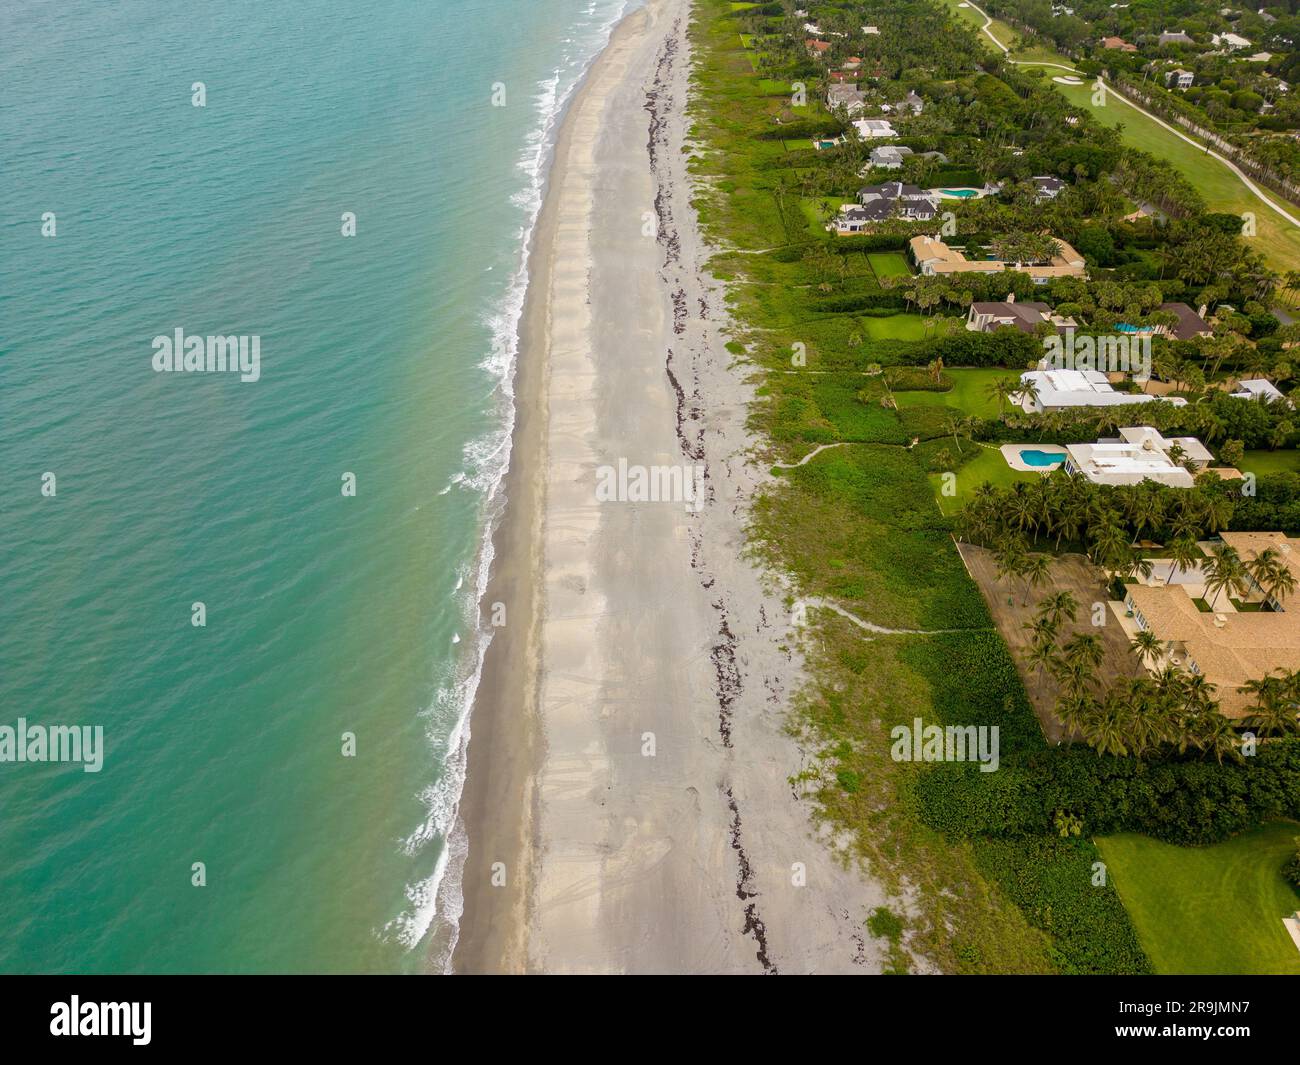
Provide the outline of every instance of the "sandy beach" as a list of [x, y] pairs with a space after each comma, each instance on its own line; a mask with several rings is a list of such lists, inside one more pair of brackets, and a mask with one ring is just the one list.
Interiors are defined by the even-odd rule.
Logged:
[[[697, 231], [686, 164], [690, 0], [652, 0], [623, 20], [572, 101], [562, 128], [533, 245], [516, 384], [519, 408], [505, 519], [496, 537], [497, 561], [486, 603], [505, 602], [509, 620], [493, 640], [472, 718], [468, 779], [460, 810], [470, 836], [455, 972], [880, 972], [884, 957], [862, 924], [886, 894], [859, 870], [841, 866], [789, 782], [808, 756], [784, 730], [789, 700], [802, 681], [781, 584], [743, 558], [747, 508], [767, 475], [743, 426], [754, 386], [725, 349], [725, 290], [705, 270], [710, 253]], [[703, 468], [705, 503], [597, 501], [598, 470], [619, 464]]]

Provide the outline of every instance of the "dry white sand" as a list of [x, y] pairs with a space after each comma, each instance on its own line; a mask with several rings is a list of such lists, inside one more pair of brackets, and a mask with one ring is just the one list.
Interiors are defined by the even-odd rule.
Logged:
[[[529, 610], [490, 666], [475, 712], [465, 813], [471, 832], [458, 971], [647, 972], [879, 972], [883, 947], [864, 930], [865, 917], [886, 895], [859, 870], [840, 867], [789, 782], [807, 758], [783, 728], [801, 667], [781, 646], [792, 641], [783, 598], [764, 590], [760, 572], [743, 558], [746, 510], [765, 474], [746, 458], [752, 443], [743, 427], [752, 388], [724, 348], [724, 291], [707, 274], [683, 152], [689, 79], [688, 0], [651, 0], [621, 23], [571, 105], [561, 133], [533, 253], [521, 359], [536, 377], [520, 391], [530, 429], [517, 437], [513, 479], [535, 490], [529, 517], [515, 506], [530, 493], [510, 491], [514, 539], [501, 573]], [[678, 502], [597, 502], [597, 467], [627, 464], [707, 468], [708, 501], [698, 512]], [[506, 888], [488, 886], [493, 860], [511, 870]]]

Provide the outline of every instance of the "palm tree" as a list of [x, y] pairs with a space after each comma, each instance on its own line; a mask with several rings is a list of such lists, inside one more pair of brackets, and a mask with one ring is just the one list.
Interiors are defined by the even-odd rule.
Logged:
[[1186, 535], [1178, 535], [1169, 543], [1169, 552], [1172, 563], [1166, 585], [1170, 583], [1174, 574], [1184, 572], [1192, 567], [1200, 559], [1200, 551], [1194, 538]]
[[1037, 588], [1041, 584], [1049, 580], [1051, 576], [1051, 567], [1049, 557], [1040, 553], [1028, 555], [1021, 575], [1027, 579], [1029, 589]]
[[1154, 664], [1163, 652], [1163, 643], [1150, 629], [1140, 629], [1131, 643], [1132, 648], [1139, 658], [1143, 665]]
[[1239, 599], [1248, 587], [1248, 575], [1237, 551], [1226, 543], [1220, 543], [1211, 550], [1210, 556], [1203, 565], [1206, 594], [1210, 596], [1209, 605], [1213, 611], [1218, 597], [1222, 591], [1227, 590], [1231, 599], [1234, 591]]
[[1127, 549], [1127, 542], [1122, 528], [1111, 512], [1106, 512], [1091, 530], [1093, 541], [1092, 554], [1094, 563], [1105, 568], [1114, 570], [1116, 562]]
[[1055, 626], [1059, 626], [1062, 620], [1067, 619], [1074, 622], [1079, 604], [1068, 589], [1050, 594], [1041, 601], [1038, 608], [1039, 617], [1047, 618]]
[[1193, 742], [1198, 749], [1207, 755], [1213, 755], [1218, 763], [1222, 764], [1225, 755], [1241, 760], [1238, 737], [1231, 723], [1220, 713], [1216, 711], [1196, 717], [1193, 727]]
[[1031, 380], [1023, 380], [1018, 382], [1015, 394], [1021, 404], [1028, 402], [1031, 404], [1039, 398], [1039, 389], [1036, 383]]
[[1010, 397], [1022, 390], [1021, 382], [1013, 378], [999, 378], [988, 385], [985, 390], [987, 395], [997, 401], [999, 410], [999, 417], [1005, 413], [1005, 406]]
[[973, 419], [962, 415], [958, 412], [954, 411], [945, 415], [945, 429], [951, 434], [958, 453], [962, 453], [960, 442], [959, 433], [964, 433], [969, 431], [973, 423]]
[[1296, 674], [1283, 672], [1280, 676], [1269, 675], [1249, 681], [1238, 689], [1240, 693], [1255, 696], [1251, 714], [1245, 719], [1248, 726], [1255, 729], [1262, 735], [1284, 736], [1300, 732], [1300, 713], [1295, 696], [1296, 686]]
[[1065, 687], [1055, 704], [1055, 715], [1068, 733], [1083, 735], [1085, 723], [1095, 715], [1097, 709], [1095, 701], [1084, 689]]
[[1267, 547], [1261, 552], [1257, 552], [1246, 568], [1250, 576], [1260, 587], [1268, 598], [1278, 602], [1295, 590], [1297, 582], [1295, 576], [1287, 565], [1280, 551], [1272, 547]]
[[993, 554], [998, 580], [1009, 581], [1022, 573], [1026, 558], [1024, 540], [1007, 536], [999, 541], [993, 550]]
[[1100, 636], [1094, 633], [1076, 633], [1062, 647], [1062, 661], [1066, 674], [1066, 679], [1082, 684], [1092, 680], [1105, 655]]

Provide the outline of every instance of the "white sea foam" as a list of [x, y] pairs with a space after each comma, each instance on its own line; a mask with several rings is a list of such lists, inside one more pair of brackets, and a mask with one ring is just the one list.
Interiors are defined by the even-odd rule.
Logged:
[[433, 841], [441, 841], [430, 875], [406, 886], [407, 909], [385, 926], [384, 932], [411, 950], [426, 941], [437, 917], [446, 923], [437, 937], [439, 949], [433, 963], [441, 971], [449, 971], [464, 900], [460, 881], [468, 842], [458, 808], [465, 779], [472, 707], [493, 630], [480, 626], [479, 618], [494, 555], [493, 537], [505, 508], [504, 481], [509, 469], [511, 442], [515, 423], [514, 382], [519, 327], [528, 283], [527, 259], [544, 196], [545, 182], [557, 130], [568, 99], [620, 20], [639, 0], [592, 0], [583, 13], [585, 35], [566, 39], [567, 50], [552, 75], [539, 82], [533, 102], [539, 120], [527, 134], [517, 162], [526, 179], [509, 201], [524, 214], [516, 263], [505, 289], [483, 320], [492, 337], [491, 350], [479, 365], [494, 380], [494, 403], [498, 417], [494, 429], [464, 446], [464, 469], [452, 477], [439, 496], [458, 486], [481, 494], [482, 534], [476, 558], [456, 586], [459, 590], [469, 576], [472, 586], [460, 600], [466, 626], [474, 634], [470, 649], [462, 653], [457, 676], [440, 686], [426, 714], [430, 721], [428, 738], [434, 752], [444, 752], [441, 775], [420, 797], [427, 811], [424, 820], [401, 844], [404, 853], [418, 855]]

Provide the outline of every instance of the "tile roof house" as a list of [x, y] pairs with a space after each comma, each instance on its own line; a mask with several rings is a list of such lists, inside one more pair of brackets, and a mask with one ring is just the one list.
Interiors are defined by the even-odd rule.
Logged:
[[909, 240], [909, 250], [922, 274], [945, 274], [971, 272], [989, 273], [1012, 269], [1026, 273], [1037, 283], [1045, 283], [1056, 277], [1087, 277], [1085, 258], [1066, 242], [1054, 237], [1058, 252], [1046, 263], [1024, 264], [1009, 263], [992, 258], [969, 259], [961, 252], [951, 248], [937, 237], [919, 236]]
[[1112, 36], [1102, 38], [1101, 43], [1103, 48], [1111, 50], [1117, 49], [1127, 52], [1137, 52], [1136, 46], [1125, 41], [1121, 38]]
[[1213, 45], [1217, 47], [1221, 46], [1229, 50], [1236, 50], [1249, 47], [1251, 43], [1249, 40], [1234, 33], [1229, 32], [1222, 34], [1212, 34], [1211, 40]]
[[1170, 45], [1190, 45], [1195, 43], [1191, 37], [1181, 30], [1171, 31], [1166, 30], [1159, 35], [1159, 43], [1161, 46]]
[[[1271, 599], [1272, 611], [1236, 611], [1223, 591], [1213, 598], [1213, 612], [1201, 611], [1191, 596], [1204, 590], [1199, 581], [1168, 586], [1126, 585], [1126, 605], [1137, 625], [1155, 634], [1165, 646], [1165, 659], [1186, 671], [1204, 676], [1215, 687], [1221, 710], [1228, 718], [1239, 719], [1251, 714], [1252, 699], [1237, 690], [1250, 680], [1260, 679], [1277, 669], [1300, 670], [1300, 610], [1287, 610], [1283, 604]], [[1300, 541], [1278, 532], [1225, 532], [1220, 535], [1248, 563], [1261, 551], [1272, 547], [1287, 568], [1300, 581]], [[1253, 602], [1267, 598], [1256, 585], [1247, 596]]]

